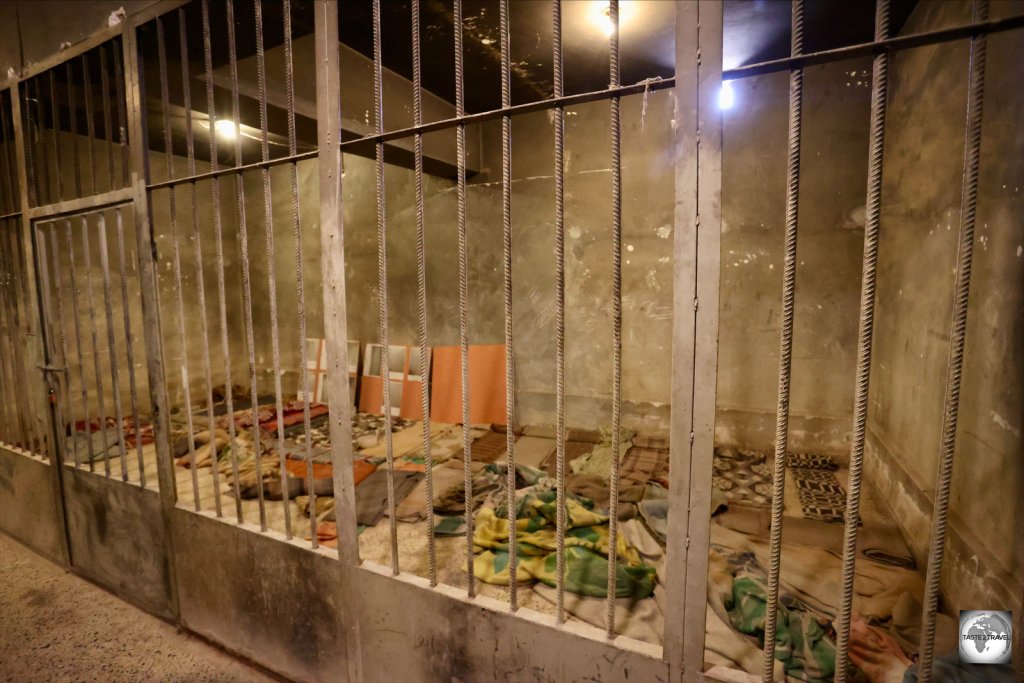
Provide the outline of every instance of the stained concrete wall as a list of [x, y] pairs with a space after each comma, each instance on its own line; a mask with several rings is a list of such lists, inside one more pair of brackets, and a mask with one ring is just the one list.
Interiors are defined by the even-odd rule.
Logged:
[[[968, 59], [967, 41], [900, 52], [893, 57], [887, 125], [875, 337], [870, 405], [868, 474], [904, 529], [919, 560], [924, 558], [929, 538], [942, 419], [960, 213]], [[944, 596], [951, 610], [985, 604], [1010, 609], [1019, 603], [1024, 571], [1024, 443], [1021, 438], [1024, 377], [1024, 258], [1021, 245], [1024, 234], [1024, 98], [1019, 87], [1024, 78], [1024, 36], [1019, 30], [989, 37], [975, 245], [951, 504], [951, 534], [943, 579]], [[968, 21], [970, 6], [968, 2], [920, 3], [903, 31], [926, 31]], [[992, 18], [1021, 13], [1024, 2], [993, 4]]]
[[[797, 260], [790, 414], [791, 449], [825, 452], [841, 457], [848, 454], [861, 272], [870, 96], [870, 61], [854, 60], [806, 69], [804, 81]], [[717, 442], [770, 450], [774, 445], [781, 316], [787, 156], [788, 72], [734, 81], [735, 105], [723, 113], [722, 195], [723, 209], [717, 435]]]

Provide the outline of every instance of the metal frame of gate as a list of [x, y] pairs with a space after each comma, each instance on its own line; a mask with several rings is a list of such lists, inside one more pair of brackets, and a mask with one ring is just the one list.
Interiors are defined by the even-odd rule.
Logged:
[[[939, 576], [942, 566], [969, 291], [987, 33], [1024, 27], [1024, 17], [989, 21], [986, 0], [975, 0], [973, 24], [911, 36], [891, 37], [888, 0], [878, 0], [873, 42], [812, 54], [803, 54], [803, 0], [793, 1], [791, 57], [722, 72], [722, 4], [702, 1], [677, 3], [676, 78], [655, 87], [673, 87], [677, 105], [674, 316], [671, 447], [674, 466], [671, 471], [668, 597], [683, 618], [666, 620], [665, 647], [656, 656], [664, 661], [672, 679], [699, 680], [703, 650], [709, 532], [710, 481], [714, 426], [717, 363], [721, 158], [721, 117], [715, 102], [723, 80], [785, 70], [790, 71], [790, 113], [783, 313], [776, 441], [782, 454], [786, 450], [798, 197], [803, 67], [864, 55], [874, 55], [868, 198], [851, 472], [844, 542], [843, 591], [838, 628], [838, 661], [845, 661], [849, 631], [858, 511], [869, 376], [888, 58], [893, 50], [968, 38], [971, 46], [963, 201], [945, 413], [924, 613], [921, 681], [930, 679]], [[35, 441], [48, 441], [51, 463], [65, 463], [64, 414], [70, 389], [67, 367], [69, 332], [63, 325], [57, 281], [50, 278], [59, 246], [59, 228], [88, 215], [111, 210], [122, 219], [130, 206], [135, 229], [148, 384], [156, 431], [158, 481], [174, 613], [178, 613], [171, 518], [178, 501], [168, 442], [168, 407], [156, 283], [150, 193], [162, 185], [150, 183], [143, 88], [139, 62], [137, 27], [184, 3], [173, 1], [154, 6], [37, 65], [9, 85], [19, 204], [0, 218], [4, 225], [19, 225], [19, 248], [35, 255], [23, 274], [24, 295], [40, 318], [41, 358], [38, 364], [46, 380], [52, 430]], [[556, 113], [556, 159], [561, 159], [562, 111], [572, 103], [609, 101], [614, 159], [619, 145], [619, 98], [649, 90], [651, 84], [619, 84], [617, 29], [612, 31], [610, 87], [607, 91], [566, 96], [561, 92], [560, 2], [555, 0], [552, 22], [556, 30], [555, 91], [551, 99], [513, 106], [509, 97], [508, 0], [501, 0], [502, 108], [468, 115], [462, 105], [462, 51], [456, 55], [457, 102], [455, 118], [424, 125], [419, 105], [413, 127], [386, 132], [382, 126], [380, 0], [374, 0], [375, 133], [351, 142], [341, 140], [337, 4], [315, 0], [317, 115], [325, 335], [332, 377], [330, 426], [336, 464], [351, 462], [341, 194], [341, 154], [352, 145], [372, 143], [376, 150], [383, 321], [387, 319], [383, 143], [412, 135], [416, 143], [417, 200], [422, 210], [422, 135], [455, 127], [459, 142], [460, 298], [464, 386], [468, 386], [465, 248], [465, 126], [487, 120], [502, 119], [504, 254], [507, 353], [512, 354], [511, 333], [510, 121], [517, 114], [548, 109]], [[121, 41], [127, 150], [125, 187], [35, 206], [22, 108], [27, 81], [119, 36]], [[785, 455], [776, 461], [771, 531], [770, 604], [778, 600]], [[361, 566], [354, 524], [339, 526], [340, 577], [352, 578], [354, 572], [389, 573], [408, 583], [415, 580], [399, 574], [396, 553], [390, 569]], [[558, 317], [558, 479], [564, 477], [564, 321]], [[613, 428], [618, 426], [621, 296], [617, 279], [613, 292], [615, 373], [612, 379]], [[339, 507], [354, 510], [354, 488], [349, 467], [335, 467], [335, 489]], [[561, 200], [556, 208], [556, 256], [560, 309], [565, 304]], [[764, 680], [770, 680], [774, 658], [775, 610], [768, 611]], [[619, 232], [620, 172], [615, 162], [611, 227], [615, 236]], [[51, 467], [53, 487], [63, 519], [63, 467]], [[628, 649], [653, 653], [614, 635], [614, 613], [611, 609], [604, 635]], [[474, 602], [470, 523], [467, 538], [468, 602]], [[276, 163], [265, 155], [261, 162], [222, 171], [239, 177], [242, 170], [263, 170]], [[461, 50], [461, 2], [456, 0], [456, 49]], [[564, 628], [563, 584], [560, 579], [557, 628]], [[560, 567], [564, 545], [564, 512], [558, 526]], [[556, 197], [561, 197], [562, 167], [555, 167]], [[621, 244], [616, 236], [612, 257], [617, 273]], [[612, 473], [612, 510], [618, 491], [616, 466]], [[0, 254], [7, 264], [17, 263], [6, 244]], [[419, 84], [419, 43], [414, 37], [416, 79]], [[617, 27], [618, 1], [611, 0], [611, 22]], [[614, 558], [609, 573], [610, 596], [615, 594]], [[421, 318], [421, 347], [426, 347], [426, 320]], [[414, 27], [419, 27], [418, 0], [413, 0]], [[551, 627], [545, 620], [521, 613], [522, 618]], [[518, 611], [514, 589], [507, 610]], [[293, 147], [286, 162], [295, 163], [300, 156]], [[387, 322], [381, 328], [381, 343], [387, 346]], [[614, 512], [610, 526], [613, 545], [617, 527]], [[846, 670], [840, 665], [835, 680], [844, 680]], [[123, 429], [117, 447], [126, 454]], [[510, 438], [507, 463], [515, 464]], [[388, 472], [393, 473], [393, 458], [388, 450]], [[113, 316], [106, 296], [107, 322]], [[438, 583], [432, 569], [429, 588]], [[466, 493], [472, 493], [467, 469]], [[423, 227], [418, 221], [421, 252]]]

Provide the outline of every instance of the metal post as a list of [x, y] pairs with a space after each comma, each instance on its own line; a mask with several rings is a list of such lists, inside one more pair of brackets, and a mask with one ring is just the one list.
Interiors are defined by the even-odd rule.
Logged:
[[722, 83], [722, 3], [703, 1], [677, 4], [676, 25], [675, 141], [674, 154], [676, 197], [674, 224], [674, 324], [672, 348], [672, 410], [670, 434], [671, 462], [677, 464], [670, 468], [666, 598], [682, 617], [665, 620], [664, 657], [669, 664], [671, 681], [698, 681], [703, 666], [707, 595], [707, 552], [710, 529], [710, 489], [716, 402], [720, 260], [722, 119], [716, 100]]
[[[566, 513], [565, 488], [565, 334], [564, 187], [564, 107], [556, 106], [554, 110], [554, 209], [555, 277], [556, 285], [555, 298], [556, 314], [555, 327], [556, 441], [556, 590], [556, 622], [562, 624], [565, 620], [564, 589]], [[556, 100], [563, 96], [562, 27], [561, 16], [561, 0], [552, 0], [553, 58], [553, 93]]]
[[141, 55], [138, 48], [137, 25], [129, 18], [122, 26], [126, 89], [128, 105], [130, 168], [139, 286], [142, 300], [143, 328], [147, 360], [147, 375], [154, 425], [157, 458], [156, 465], [167, 559], [170, 612], [177, 618], [180, 614], [174, 534], [171, 520], [177, 497], [174, 467], [169, 440], [169, 419], [156, 273], [156, 246], [153, 234], [151, 208], [146, 187], [149, 176], [148, 157]]

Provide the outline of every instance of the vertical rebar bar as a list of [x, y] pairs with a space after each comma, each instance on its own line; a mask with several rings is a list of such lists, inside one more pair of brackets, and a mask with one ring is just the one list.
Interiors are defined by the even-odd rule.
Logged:
[[14, 143], [11, 133], [12, 123], [9, 127], [8, 120], [8, 104], [10, 97], [6, 90], [0, 97], [0, 134], [2, 134], [3, 152], [3, 157], [0, 161], [3, 167], [3, 176], [5, 195], [5, 201], [3, 205], [3, 214], [12, 213], [18, 210], [18, 197], [15, 188], [17, 184], [14, 171], [15, 166], [10, 157]]
[[[434, 532], [433, 487], [433, 470], [434, 462], [430, 434], [429, 357], [427, 323], [426, 274], [425, 206], [423, 168], [423, 133], [417, 132], [414, 137], [414, 153], [417, 251], [417, 289], [419, 352], [421, 379], [421, 409], [423, 420], [423, 443], [426, 472], [426, 520], [428, 539], [428, 576], [431, 586], [437, 586], [436, 541]], [[414, 125], [418, 126], [423, 123], [422, 88], [421, 23], [420, 0], [413, 0], [412, 5], [413, 102]]]
[[[75, 256], [72, 221], [68, 218], [65, 222], [65, 238], [68, 257], [68, 265], [69, 283], [71, 290], [72, 315], [77, 356], [76, 361], [79, 377], [81, 404], [86, 432], [86, 452], [90, 472], [94, 471], [95, 448], [93, 444], [92, 423], [88, 397], [88, 390], [85, 369], [85, 361], [82, 349], [81, 318], [79, 304], [79, 291], [76, 274]], [[74, 457], [76, 467], [81, 467], [80, 452], [76, 449]], [[71, 374], [69, 367], [69, 383]], [[77, 424], [73, 427], [77, 432]]]
[[[566, 512], [565, 485], [565, 264], [564, 197], [564, 107], [557, 105], [554, 109], [554, 205], [555, 297], [556, 321], [555, 342], [556, 426], [556, 601], [556, 619], [559, 624], [566, 620], [564, 600]], [[553, 90], [555, 99], [560, 98], [564, 95], [562, 41], [561, 0], [552, 0], [553, 51]]]
[[65, 65], [65, 73], [67, 81], [67, 94], [70, 130], [72, 146], [72, 167], [75, 197], [80, 197], [82, 193], [81, 170], [79, 146], [76, 98], [76, 89], [73, 77], [72, 66], [73, 62], [69, 60]]
[[[299, 363], [299, 393], [302, 397], [306, 475], [306, 487], [310, 505], [309, 509], [311, 544], [313, 548], [318, 548], [316, 506], [316, 493], [314, 489], [312, 446], [310, 418], [310, 399], [307, 379], [306, 314], [305, 309], [303, 237], [300, 218], [299, 194], [296, 162], [289, 162], [292, 224], [296, 286], [296, 314], [298, 322]], [[294, 84], [294, 64], [291, 11], [291, 0], [282, 0], [284, 28], [287, 128], [289, 155], [294, 156], [297, 152], [297, 136], [295, 122]]]
[[[234, 418], [233, 389], [231, 355], [227, 317], [227, 306], [219, 176], [211, 178], [211, 191], [214, 231], [220, 337], [225, 375], [225, 402], [229, 440], [229, 453], [237, 523], [242, 524], [244, 520], [239, 479], [238, 446], [236, 442], [236, 424]], [[209, 126], [210, 161], [211, 169], [218, 168], [218, 155], [212, 59], [212, 48], [208, 0], [201, 0], [203, 42], [204, 46], [204, 65]], [[214, 468], [214, 486], [218, 489], [219, 468]]]
[[[395, 498], [394, 493], [394, 460], [392, 436], [392, 420], [390, 396], [390, 382], [387, 265], [387, 230], [385, 206], [384, 149], [383, 142], [377, 141], [375, 151], [378, 254], [379, 321], [382, 352], [381, 364], [383, 385], [383, 412], [385, 420], [385, 438], [386, 448], [388, 509], [391, 551], [391, 570], [396, 576], [399, 572], [399, 565]], [[373, 0], [373, 52], [374, 58], [373, 101], [376, 132], [380, 134], [384, 132], [383, 111], [383, 77], [381, 33], [381, 13], [380, 0]]]
[[[615, 602], [617, 591], [618, 500], [620, 477], [622, 331], [622, 242], [621, 205], [622, 201], [621, 176], [621, 121], [620, 98], [615, 96], [610, 99], [612, 222], [611, 228], [612, 244], [612, 385], [611, 408], [612, 453], [610, 477], [609, 522], [609, 542], [606, 615], [606, 637], [615, 638]], [[610, 45], [610, 88], [617, 88], [620, 84], [619, 37], [619, 0], [611, 0], [609, 5], [611, 26]]]
[[[981, 33], [971, 38], [968, 71], [968, 96], [964, 140], [964, 159], [958, 249], [941, 440], [936, 479], [933, 518], [923, 602], [921, 648], [918, 670], [919, 682], [928, 683], [932, 681], [936, 616], [943, 563], [955, 450], [965, 341], [966, 337], [979, 175], [987, 42], [987, 34]], [[988, 20], [988, 0], [973, 0], [974, 22]]]
[[[193, 494], [193, 504], [196, 511], [201, 510], [198, 475], [194, 438], [195, 439], [188, 371], [188, 345], [186, 336], [183, 287], [182, 280], [179, 238], [177, 220], [176, 186], [168, 187], [169, 231], [171, 240], [174, 283], [176, 323], [178, 340], [180, 345], [179, 364], [188, 436], [189, 467]], [[162, 16], [156, 19], [162, 120], [166, 178], [171, 181], [175, 176], [173, 145], [170, 118], [169, 87], [164, 20]]]
[[[92, 261], [89, 234], [90, 229], [88, 214], [82, 217], [82, 239], [86, 288], [86, 298], [94, 365], [95, 384], [99, 414], [98, 422], [103, 443], [102, 448], [103, 452], [105, 476], [110, 477], [110, 467], [109, 456], [110, 444], [107, 433], [107, 420], [106, 407], [100, 362], [100, 358], [94, 290], [92, 280]], [[90, 440], [92, 436], [92, 426], [90, 425]]]
[[57, 198], [59, 202], [64, 199], [62, 155], [60, 141], [60, 121], [56, 86], [55, 69], [50, 69], [48, 73], [50, 105], [53, 130], [53, 149], [55, 164], [55, 175]]
[[[5, 386], [10, 388], [14, 396], [19, 396], [13, 390], [17, 385], [15, 368], [14, 366], [17, 346], [16, 337], [17, 329], [13, 321], [14, 316], [12, 309], [17, 306], [14, 275], [7, 247], [9, 227], [12, 223], [4, 222], [0, 236], [0, 274], [2, 274], [2, 288], [0, 288], [0, 323], [5, 331], [3, 337], [8, 348], [0, 358], [0, 372], [4, 373]], [[21, 446], [26, 440], [19, 399], [11, 402], [4, 401], [4, 409], [7, 414], [6, 421], [7, 430], [5, 438], [11, 443]]]
[[[130, 182], [127, 132], [128, 128], [121, 53], [122, 49], [120, 45], [115, 44], [112, 50], [114, 66], [114, 79], [118, 118], [118, 141], [122, 151], [121, 159], [122, 169], [122, 186], [127, 186]], [[190, 111], [186, 109], [187, 115], [191, 115]]]
[[[473, 494], [471, 460], [472, 437], [470, 426], [469, 335], [468, 306], [468, 259], [466, 213], [466, 145], [465, 124], [460, 121], [456, 128], [457, 154], [457, 217], [459, 280], [459, 310], [463, 444], [466, 552], [468, 591], [470, 597], [475, 597], [474, 554], [474, 522], [472, 506]], [[454, 13], [456, 108], [456, 118], [465, 116], [464, 89], [463, 7], [461, 0], [454, 0]]]
[[[35, 160], [34, 145], [32, 138], [31, 115], [31, 108], [29, 104], [29, 86], [32, 81], [27, 81], [24, 88], [20, 90], [22, 102], [21, 111], [22, 125], [24, 132], [24, 150], [29, 202], [30, 206], [38, 205], [43, 202], [39, 186], [39, 175]], [[12, 113], [12, 126], [13, 124], [13, 111]]]
[[[244, 187], [242, 172], [234, 173], [238, 216], [238, 244], [240, 255], [243, 292], [243, 316], [250, 384], [250, 398], [252, 406], [252, 427], [260, 527], [262, 531], [267, 531], [267, 524], [262, 467], [262, 451], [258, 413], [258, 391], [252, 307], [248, 237]], [[242, 146], [237, 55], [234, 12], [234, 0], [227, 0], [229, 58], [234, 122], [238, 132], [235, 136], [235, 166], [242, 166]]]
[[[280, 475], [286, 537], [291, 540], [292, 534], [290, 500], [287, 488], [288, 477], [284, 430], [284, 413], [282, 391], [279, 326], [278, 319], [275, 261], [272, 188], [269, 168], [265, 166], [260, 170], [263, 196], [267, 278], [273, 372], [274, 376], [275, 405], [277, 414], [277, 441], [281, 471]], [[256, 37], [257, 84], [260, 125], [261, 161], [269, 161], [269, 146], [266, 89], [266, 62], [264, 50], [262, 0], [253, 0], [255, 13]]]
[[97, 213], [98, 242], [104, 299], [104, 308], [107, 331], [107, 336], [112, 388], [112, 395], [117, 423], [117, 431], [122, 480], [128, 481], [127, 460], [124, 431], [124, 416], [122, 408], [121, 393], [119, 378], [119, 359], [117, 358], [109, 270], [109, 258], [106, 231], [107, 233], [105, 213]]
[[[873, 65], [865, 231], [864, 238], [861, 295], [853, 420], [844, 532], [841, 603], [835, 627], [837, 633], [835, 683], [845, 683], [847, 674], [847, 659], [855, 573], [865, 435], [868, 405], [879, 233], [889, 56], [886, 51], [874, 56]], [[889, 38], [890, 0], [876, 0], [874, 40], [879, 41]]]
[[101, 77], [101, 102], [104, 126], [104, 139], [106, 150], [108, 181], [107, 190], [113, 190], [115, 186], [114, 177], [114, 137], [112, 129], [112, 118], [108, 69], [107, 60], [107, 45], [101, 45], [99, 49], [99, 58]]
[[[770, 549], [763, 665], [764, 681], [771, 681], [774, 669], [781, 552], [781, 541], [784, 506], [784, 485], [787, 450], [796, 270], [797, 240], [803, 74], [802, 68], [798, 67], [790, 71], [787, 180], [783, 289], [780, 342], [778, 396], [770, 537]], [[793, 0], [791, 23], [791, 53], [795, 57], [803, 52], [804, 0]]]
[[129, 380], [130, 404], [135, 434], [135, 443], [139, 472], [139, 483], [142, 488], [146, 487], [145, 469], [136, 379], [132, 328], [129, 309], [128, 276], [127, 263], [124, 240], [123, 207], [118, 206], [115, 211], [115, 223], [118, 253], [118, 263], [126, 353], [126, 362]]
[[88, 52], [82, 54], [81, 59], [83, 74], [84, 105], [86, 116], [86, 127], [88, 142], [89, 175], [91, 183], [91, 194], [98, 194], [95, 144], [96, 140], [95, 123], [93, 116], [93, 103], [92, 80]]
[[[209, 348], [209, 337], [205, 293], [205, 283], [200, 220], [196, 180], [190, 180], [189, 186], [192, 214], [192, 240], [196, 279], [196, 298], [200, 331], [200, 342], [203, 374], [205, 382], [208, 425], [211, 453], [211, 473], [213, 484], [214, 510], [217, 517], [222, 516], [219, 482], [219, 466], [216, 442], [216, 423], [213, 404], [213, 387]], [[188, 48], [186, 15], [184, 8], [179, 8], [178, 15], [183, 102], [185, 111], [186, 146], [187, 154], [187, 173], [194, 178], [196, 172], [193, 115], [191, 92], [191, 71]]]
[[[516, 474], [514, 451], [515, 437], [514, 401], [515, 394], [514, 375], [512, 300], [512, 237], [511, 204], [511, 117], [507, 114], [502, 116], [502, 196], [504, 319], [506, 404], [506, 501], [509, 536], [509, 603], [511, 612], [518, 609], [517, 573], [518, 563], [515, 486]], [[502, 108], [511, 107], [510, 78], [510, 34], [508, 0], [501, 0], [499, 8], [500, 18], [501, 88]]]
[[42, 74], [29, 81], [34, 91], [34, 99], [37, 121], [37, 129], [40, 154], [39, 160], [41, 171], [40, 178], [44, 192], [39, 192], [40, 202], [53, 203], [53, 187], [51, 183], [51, 170], [48, 147], [46, 143], [44, 130], [46, 121], [46, 116], [42, 91]]

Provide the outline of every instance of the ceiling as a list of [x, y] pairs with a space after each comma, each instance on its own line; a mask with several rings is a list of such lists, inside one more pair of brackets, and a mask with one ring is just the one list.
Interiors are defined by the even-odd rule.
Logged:
[[[668, 78], [674, 75], [675, 3], [664, 0], [621, 0], [621, 83], [632, 84], [647, 78]], [[550, 0], [517, 0], [509, 3], [511, 90], [512, 104], [551, 98], [553, 91], [551, 4]], [[568, 94], [607, 89], [609, 79], [607, 0], [562, 0], [564, 92]], [[725, 0], [723, 29], [724, 67], [728, 68], [789, 56], [790, 4], [787, 0]], [[500, 77], [499, 0], [463, 0], [465, 107], [469, 113], [496, 109], [501, 107]], [[875, 3], [844, 0], [808, 0], [806, 7], [805, 51], [812, 52], [872, 40]], [[448, 102], [455, 102], [453, 0], [421, 0], [422, 71], [424, 87]], [[405, 78], [413, 78], [410, 0], [382, 0], [381, 37], [384, 67]], [[373, 58], [372, 0], [347, 0], [339, 4], [339, 31], [342, 42], [368, 58]], [[186, 32], [193, 85], [194, 108], [205, 108], [203, 42], [198, 2], [186, 6]], [[153, 147], [162, 144], [155, 32], [151, 24], [143, 28], [143, 46]], [[241, 61], [256, 54], [255, 12], [249, 2], [236, 2], [237, 57]], [[182, 104], [177, 18], [172, 14], [165, 18], [172, 103]], [[211, 3], [212, 60], [215, 70], [229, 63], [225, 6]], [[269, 51], [283, 43], [283, 21], [280, 2], [264, 2], [264, 47]], [[293, 35], [297, 38], [314, 33], [312, 0], [292, 0]], [[918, 0], [892, 0], [892, 31], [897, 34]], [[316, 143], [316, 122], [311, 116], [298, 116], [300, 150]], [[259, 127], [257, 100], [241, 97], [241, 122]], [[284, 110], [270, 105], [268, 119], [272, 134], [284, 134]], [[221, 116], [230, 111], [230, 92], [217, 87], [217, 107]], [[176, 148], [183, 143], [183, 111], [172, 122]], [[258, 152], [258, 144], [247, 144], [246, 157]], [[313, 80], [313, 73], [297, 73], [295, 78]]]

